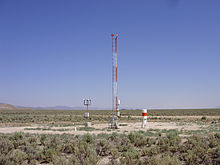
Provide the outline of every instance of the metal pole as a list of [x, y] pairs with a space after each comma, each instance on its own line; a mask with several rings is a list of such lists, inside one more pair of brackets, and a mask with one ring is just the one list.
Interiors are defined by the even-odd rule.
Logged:
[[[87, 115], [88, 113], [88, 103], [87, 105]], [[86, 121], [87, 119], [87, 123], [88, 123], [89, 117], [87, 117]]]
[[115, 41], [115, 100], [116, 104], [115, 107], [116, 115], [117, 117], [118, 107], [118, 85], [117, 70], [117, 37], [118, 37], [116, 34]]
[[116, 34], [111, 34], [112, 38], [112, 110], [111, 127], [114, 128], [118, 128], [118, 123], [117, 125], [118, 116], [117, 118], [118, 114], [118, 84], [117, 67], [117, 42], [118, 34], [114, 35]]
[[112, 118], [114, 118], [114, 34], [112, 34]]

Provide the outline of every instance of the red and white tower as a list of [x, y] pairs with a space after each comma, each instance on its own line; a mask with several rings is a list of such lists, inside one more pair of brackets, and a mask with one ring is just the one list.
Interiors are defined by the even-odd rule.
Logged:
[[[112, 124], [115, 125], [116, 125], [115, 127], [117, 127], [117, 118], [118, 117], [120, 116], [119, 107], [120, 102], [118, 98], [118, 76], [117, 72], [118, 68], [117, 59], [117, 44], [118, 34], [111, 34], [112, 40], [112, 110], [113, 112], [112, 121], [113, 119]], [[114, 118], [115, 116], [116, 118]]]

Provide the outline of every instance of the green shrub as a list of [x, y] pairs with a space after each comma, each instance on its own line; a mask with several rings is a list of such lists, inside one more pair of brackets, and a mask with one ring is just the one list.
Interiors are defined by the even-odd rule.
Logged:
[[109, 142], [105, 139], [101, 139], [101, 141], [100, 139], [96, 145], [96, 151], [97, 155], [102, 156], [108, 156], [110, 154], [111, 148], [112, 147]]
[[111, 160], [113, 161], [119, 158], [120, 154], [116, 148], [112, 149], [111, 150], [111, 156], [112, 154]]
[[137, 163], [141, 156], [139, 151], [133, 147], [131, 148], [127, 151], [123, 153], [122, 152], [122, 156], [120, 160], [122, 164], [133, 165], [133, 164], [137, 164]]
[[83, 141], [87, 142], [85, 143], [90, 143], [90, 144], [94, 143], [94, 139], [92, 135], [90, 134], [86, 134], [85, 135], [84, 134], [82, 138], [83, 140]]
[[143, 146], [147, 144], [147, 140], [146, 136], [144, 136], [143, 132], [133, 132], [129, 133], [128, 137], [132, 144], [133, 143], [135, 146], [140, 147], [138, 146]]
[[55, 156], [52, 161], [53, 165], [68, 165], [68, 161], [65, 157], [61, 156]]
[[9, 153], [13, 148], [14, 150], [14, 146], [13, 143], [9, 140], [5, 138], [6, 139], [1, 139], [0, 142], [0, 154], [3, 155], [1, 154], [6, 154]]
[[150, 148], [148, 147], [144, 147], [141, 151], [141, 156], [149, 156], [150, 150]]
[[13, 150], [8, 153], [9, 158], [8, 156], [8, 162], [5, 164], [21, 164], [26, 161], [28, 157], [26, 153], [22, 151], [15, 149], [17, 150]]
[[203, 121], [208, 119], [206, 118], [208, 117], [204, 116], [200, 118], [202, 119], [200, 120], [204, 120]]
[[[132, 132], [127, 135], [118, 133], [94, 135], [89, 134], [83, 135], [72, 135], [68, 134], [56, 135], [39, 135], [18, 133], [14, 134], [0, 134], [0, 164], [32, 164], [30, 165], [39, 164], [61, 164], [65, 165], [69, 164], [90, 165], [97, 164], [98, 160], [104, 157], [110, 158], [110, 162], [107, 164], [112, 164], [116, 165], [123, 164], [129, 165], [138, 164], [161, 164], [159, 165], [168, 164], [206, 164], [220, 164], [220, 137], [218, 133], [205, 136], [192, 135], [188, 137], [182, 143], [179, 135], [179, 131], [175, 130], [162, 130], [161, 133], [166, 133], [166, 136], [157, 136], [156, 130], [149, 130], [145, 132], [145, 131]], [[154, 137], [148, 136], [150, 131], [154, 133]]]
[[70, 163], [76, 164], [80, 163], [79, 164], [85, 165], [89, 164], [93, 165], [94, 163], [94, 165], [98, 162], [98, 158], [95, 149], [94, 151], [94, 146], [90, 145], [92, 144], [87, 143], [84, 141], [79, 141], [79, 143], [78, 143], [74, 154], [70, 160]]
[[41, 144], [44, 145], [45, 145], [46, 135], [44, 134], [42, 134], [40, 140]]
[[179, 157], [175, 156], [172, 157], [168, 155], [162, 155], [161, 157], [155, 156], [149, 159], [147, 163], [147, 164], [152, 165], [181, 165], [184, 163], [180, 163], [182, 162], [177, 158]]
[[68, 141], [64, 142], [61, 148], [61, 151], [64, 153], [71, 154], [69, 153], [74, 153], [75, 152], [76, 142], [74, 141], [69, 141], [67, 142]]
[[214, 137], [215, 135], [215, 138], [220, 139], [220, 133], [215, 133]]
[[127, 126], [129, 124], [121, 124], [123, 123], [119, 124], [119, 126]]
[[38, 153], [37, 158], [41, 163], [50, 163], [54, 158], [57, 154], [58, 153], [54, 150], [56, 149], [50, 148], [45, 147], [43, 150]]

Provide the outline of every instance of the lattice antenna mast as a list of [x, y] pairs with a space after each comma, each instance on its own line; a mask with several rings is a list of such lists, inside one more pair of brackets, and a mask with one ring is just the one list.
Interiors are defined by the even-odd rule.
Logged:
[[112, 37], [112, 106], [113, 114], [115, 113], [116, 117], [117, 116], [121, 115], [119, 113], [119, 108], [118, 91], [118, 78], [117, 71], [118, 67], [117, 62], [117, 44], [118, 34], [113, 34], [111, 35]]

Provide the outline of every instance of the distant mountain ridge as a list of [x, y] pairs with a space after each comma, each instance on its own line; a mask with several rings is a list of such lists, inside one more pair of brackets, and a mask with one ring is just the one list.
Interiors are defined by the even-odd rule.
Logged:
[[[0, 110], [29, 110], [33, 109], [38, 110], [85, 110], [86, 108], [86, 106], [54, 106], [42, 107], [44, 106], [32, 107], [20, 106], [16, 106], [9, 104], [4, 103], [0, 103]], [[199, 108], [192, 107], [194, 108], [147, 108], [150, 110], [162, 110], [183, 109], [215, 109], [219, 109], [220, 107], [220, 106], [217, 106], [213, 107]], [[89, 110], [111, 110], [111, 108], [108, 108], [92, 107], [93, 106], [89, 107]], [[120, 110], [138, 110], [142, 108], [137, 108], [121, 107]]]
[[[17, 108], [21, 108], [19, 109], [26, 108], [40, 110], [83, 110], [87, 108], [85, 106], [79, 107], [81, 106], [70, 107], [72, 106], [56, 106], [40, 107], [41, 106], [37, 107], [31, 107], [17, 106]], [[110, 110], [106, 108], [90, 107], [88, 108], [91, 110]]]
[[80, 110], [84, 108], [82, 107], [77, 107], [63, 106], [51, 106], [47, 107], [29, 107], [33, 109], [46, 110]]
[[10, 104], [0, 103], [0, 110], [13, 110], [18, 109], [16, 107]]

